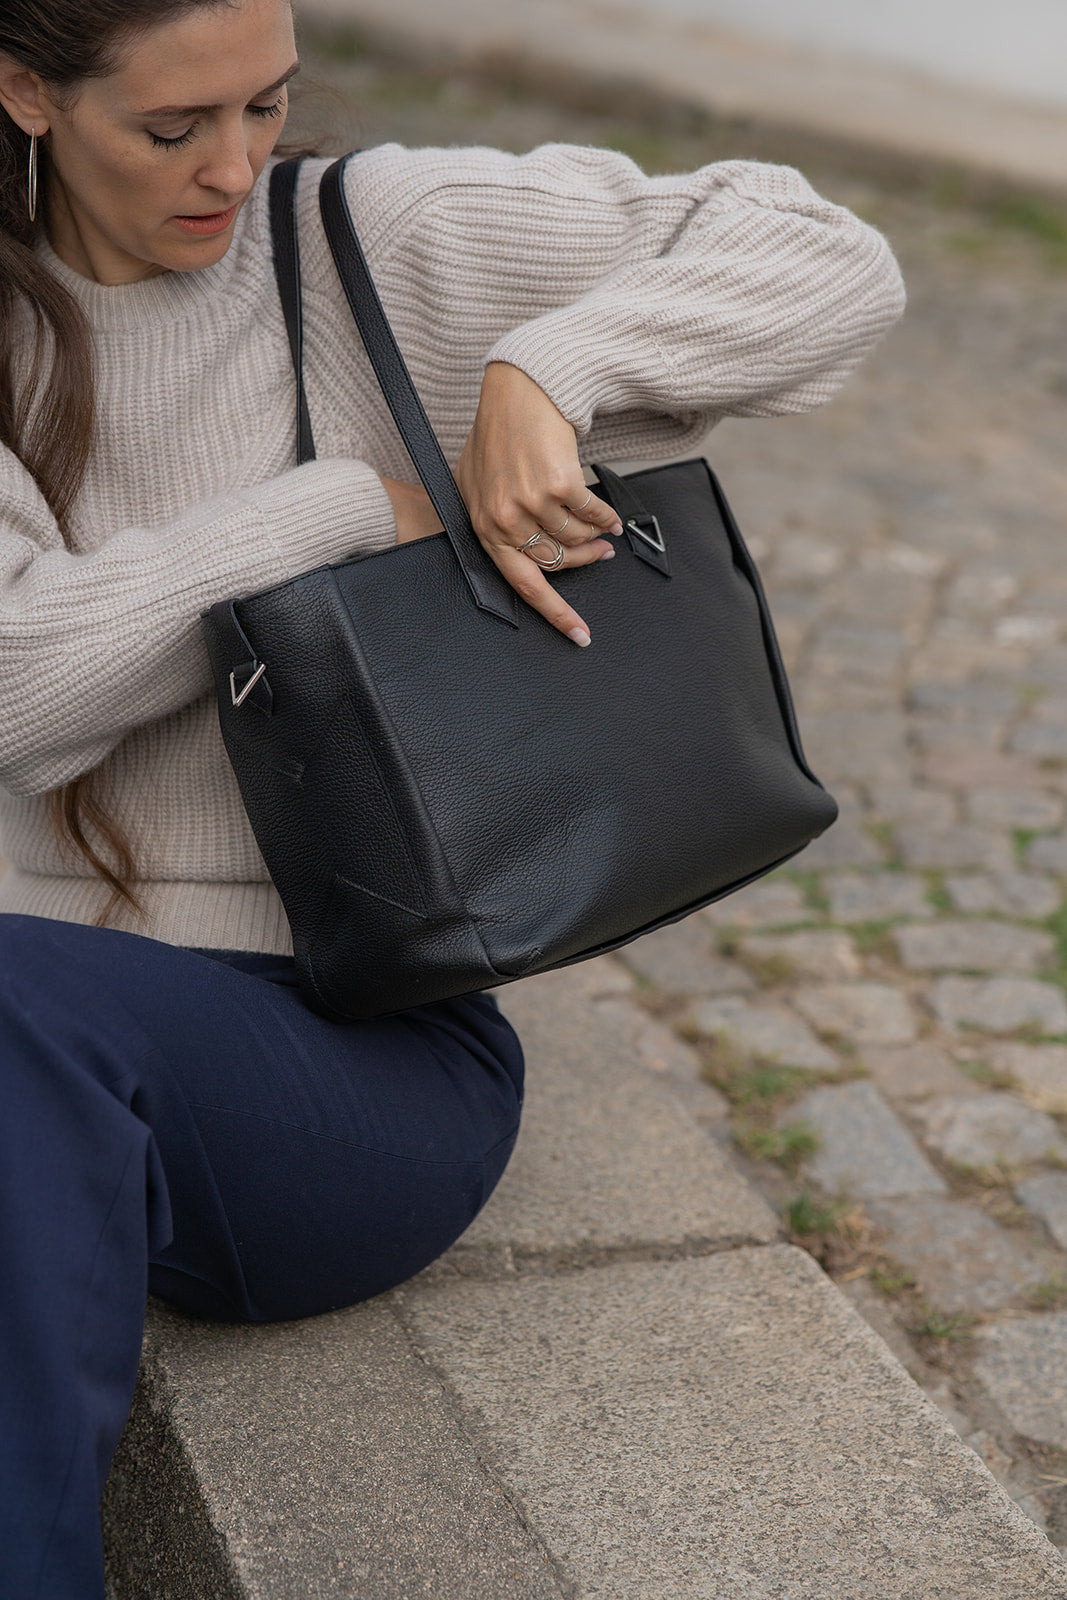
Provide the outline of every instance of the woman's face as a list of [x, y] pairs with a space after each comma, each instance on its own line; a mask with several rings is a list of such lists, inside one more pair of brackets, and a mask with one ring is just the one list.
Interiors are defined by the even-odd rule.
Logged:
[[73, 98], [55, 102], [41, 89], [50, 137], [49, 239], [60, 258], [85, 275], [105, 283], [133, 282], [166, 270], [193, 271], [221, 260], [232, 240], [234, 219], [260, 174], [283, 126], [288, 101], [285, 83], [298, 65], [290, 0], [237, 0], [236, 4], [198, 7], [139, 36], [110, 75], [82, 82]]

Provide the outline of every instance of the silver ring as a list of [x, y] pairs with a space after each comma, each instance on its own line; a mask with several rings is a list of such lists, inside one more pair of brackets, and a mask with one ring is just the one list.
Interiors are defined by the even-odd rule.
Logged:
[[[517, 548], [527, 554], [543, 571], [554, 571], [562, 565], [566, 555], [565, 547], [552, 535], [540, 528], [533, 536]], [[548, 539], [556, 545], [556, 555], [549, 561], [543, 561], [533, 554], [531, 548], [541, 543], [544, 539]]]
[[593, 496], [591, 488], [581, 506], [571, 508], [576, 514], [580, 514], [589, 503]]
[[559, 536], [565, 531], [571, 520], [571, 514], [568, 512], [563, 523], [559, 529], [550, 532], [549, 536], [558, 540]]

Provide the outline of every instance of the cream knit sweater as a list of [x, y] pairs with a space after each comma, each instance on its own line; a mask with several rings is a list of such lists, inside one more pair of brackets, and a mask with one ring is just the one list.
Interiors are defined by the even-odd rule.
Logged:
[[[265, 177], [244, 207], [230, 251], [214, 268], [108, 288], [79, 277], [45, 248], [47, 262], [82, 303], [95, 329], [100, 438], [74, 514], [76, 550], [69, 553], [34, 482], [13, 456], [0, 451], [0, 848], [12, 865], [0, 884], [0, 910], [91, 923], [107, 895], [82, 862], [58, 850], [43, 800], [46, 792], [103, 763], [107, 804], [136, 846], [146, 918], [116, 923], [179, 945], [284, 952], [290, 948], [285, 915], [257, 850], [221, 743], [199, 615], [213, 601], [265, 587], [319, 564], [383, 549], [396, 539], [391, 505], [378, 476], [415, 476], [364, 355], [325, 246], [314, 190], [325, 162], [307, 163], [300, 193], [307, 389], [319, 460], [295, 468], [295, 388], [270, 259]], [[621, 154], [552, 145], [520, 158], [480, 149], [410, 151], [389, 145], [354, 156], [347, 169], [348, 199], [380, 292], [446, 455], [455, 461], [472, 422], [485, 362], [502, 359], [528, 372], [577, 429], [584, 458], [655, 457], [690, 450], [719, 416], [768, 416], [810, 409], [829, 398], [902, 308], [901, 279], [884, 239], [849, 213], [819, 198], [795, 171], [739, 161], [715, 164], [688, 176], [647, 178]]]

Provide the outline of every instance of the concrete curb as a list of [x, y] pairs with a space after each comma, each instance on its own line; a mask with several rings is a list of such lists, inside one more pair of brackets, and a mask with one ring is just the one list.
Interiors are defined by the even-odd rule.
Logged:
[[516, 74], [550, 96], [573, 98], [576, 84], [655, 117], [655, 106], [687, 106], [800, 143], [805, 160], [813, 143], [850, 154], [865, 163], [927, 173], [954, 169], [996, 189], [1022, 187], [1062, 200], [1067, 196], [1067, 111], [951, 84], [914, 71], [732, 34], [692, 19], [605, 0], [457, 0], [443, 8], [422, 0], [306, 0], [300, 15], [307, 26], [328, 31], [352, 30], [374, 48], [436, 66]]
[[113, 1600], [532, 1600], [584, 1596], [727, 1600], [909, 1600], [918, 1593], [948, 1600], [1067, 1600], [1067, 1567], [808, 1256], [777, 1243], [773, 1216], [642, 1064], [620, 1023], [626, 975], [610, 960], [511, 986], [501, 998], [527, 1043], [533, 1102], [519, 1157], [477, 1226], [439, 1265], [380, 1301], [304, 1323], [252, 1328], [210, 1325], [152, 1306], [138, 1399], [104, 1499]]

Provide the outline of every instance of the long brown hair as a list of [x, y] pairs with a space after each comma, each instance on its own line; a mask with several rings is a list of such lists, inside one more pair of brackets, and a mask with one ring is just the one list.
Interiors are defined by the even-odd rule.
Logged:
[[[36, 222], [30, 220], [26, 196], [30, 139], [0, 106], [0, 441], [22, 461], [37, 483], [69, 548], [71, 543], [70, 515], [92, 451], [95, 433], [93, 334], [79, 303], [36, 254], [34, 246], [48, 219], [49, 140], [38, 139], [39, 199]], [[0, 16], [0, 50], [40, 77], [59, 103], [85, 80], [106, 75], [116, 67], [123, 50], [149, 28], [200, 7], [222, 7], [233, 0], [4, 0]], [[98, 921], [105, 923], [120, 904], [140, 910], [133, 888], [137, 866], [129, 843], [100, 800], [96, 773], [85, 773], [47, 797], [58, 841], [84, 858], [112, 892]], [[20, 304], [30, 310], [33, 348], [16, 363], [16, 326], [26, 323], [12, 314]]]

